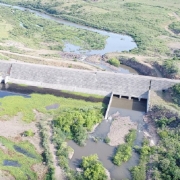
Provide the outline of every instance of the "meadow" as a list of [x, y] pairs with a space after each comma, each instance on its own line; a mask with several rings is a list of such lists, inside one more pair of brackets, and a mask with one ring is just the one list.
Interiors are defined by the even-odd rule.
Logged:
[[[1, 107], [0, 108], [1, 109], [0, 114], [1, 117], [5, 115], [7, 115], [11, 117], [15, 116], [19, 112], [21, 112], [23, 116], [23, 120], [27, 122], [31, 122], [35, 120], [35, 115], [33, 111], [35, 109], [40, 112], [45, 113], [49, 112], [50, 113], [55, 113], [55, 111], [68, 109], [79, 108], [83, 108], [85, 107], [90, 108], [97, 107], [101, 108], [102, 107], [102, 103], [98, 103], [88, 102], [82, 100], [78, 100], [67, 98], [57, 97], [52, 95], [48, 95], [32, 94], [30, 98], [28, 98], [20, 96], [9, 96], [2, 98], [0, 98]], [[56, 103], [60, 105], [60, 107], [59, 108], [55, 110], [51, 110], [47, 111], [45, 107]]]
[[[0, 136], [0, 143], [3, 148], [0, 148], [0, 169], [6, 171], [11, 172], [9, 173], [15, 177], [15, 179], [21, 180], [25, 177], [28, 177], [32, 179], [37, 179], [37, 174], [33, 171], [32, 166], [34, 165], [42, 162], [42, 158], [36, 151], [34, 147], [34, 146], [27, 141], [21, 142], [13, 142], [13, 141]], [[14, 147], [15, 145], [21, 148], [22, 148], [32, 154], [34, 158], [30, 157], [16, 151]], [[9, 166], [5, 166], [4, 164], [4, 160], [12, 161], [16, 161], [18, 162], [18, 166], [17, 167]]]
[[78, 29], [61, 24], [39, 17], [34, 14], [27, 11], [25, 12], [18, 10], [13, 9], [6, 7], [0, 7], [0, 41], [1, 43], [9, 41], [18, 42], [11, 46], [7, 46], [1, 45], [0, 49], [4, 50], [8, 50], [14, 52], [23, 53], [18, 47], [20, 43], [29, 48], [39, 49], [56, 50], [62, 51], [65, 43], [68, 42], [82, 47], [82, 49], [102, 49], [105, 45], [105, 41], [107, 37], [94, 32]]
[[[124, 1], [114, 0], [106, 0], [90, 1], [76, 0], [72, 2], [67, 0], [56, 0], [52, 1], [48, 0], [26, 0], [22, 1], [18, 0], [0, 0], [0, 2], [3, 2], [11, 4], [17, 4], [26, 7], [32, 8], [49, 13], [62, 18], [78, 23], [84, 24], [88, 26], [96, 27], [96, 28], [129, 35], [133, 37], [139, 47], [130, 52], [136, 53], [147, 54], [151, 55], [166, 54], [170, 53], [169, 49], [167, 45], [170, 41], [174, 41], [175, 37], [175, 41], [179, 41], [179, 37], [170, 33], [165, 27], [172, 23], [178, 21], [177, 16], [180, 16], [180, 5], [177, 0], [156, 0], [152, 1], [138, 0], [128, 0]], [[162, 36], [167, 37], [169, 38], [162, 38]]]

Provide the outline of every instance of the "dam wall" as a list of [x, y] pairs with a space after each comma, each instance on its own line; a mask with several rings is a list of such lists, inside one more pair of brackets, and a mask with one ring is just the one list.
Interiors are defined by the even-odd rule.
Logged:
[[8, 74], [9, 70], [11, 67], [11, 63], [5, 62], [1, 62], [0, 60], [0, 76], [6, 76]]
[[71, 91], [87, 93], [92, 94], [107, 95], [111, 96], [111, 92], [124, 96], [143, 98], [148, 99], [148, 93], [149, 89], [156, 91], [165, 90], [177, 83], [180, 83], [180, 80], [174, 80], [163, 78], [157, 78], [148, 76], [144, 76], [136, 75], [115, 73], [100, 71], [94, 71], [80, 70], [68, 68], [53, 67], [51, 66], [33, 64], [23, 63], [1, 62], [0, 65], [0, 69], [4, 70], [4, 72], [10, 68], [10, 72], [9, 81], [13, 83], [30, 85], [35, 86], [63, 90], [67, 90]]

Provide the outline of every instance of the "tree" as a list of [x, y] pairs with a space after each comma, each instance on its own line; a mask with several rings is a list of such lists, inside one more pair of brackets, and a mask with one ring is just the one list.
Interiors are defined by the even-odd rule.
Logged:
[[103, 166], [101, 162], [99, 162], [97, 154], [93, 154], [95, 155], [91, 155], [87, 157], [83, 157], [82, 163], [82, 167], [84, 171], [83, 173], [85, 178], [85, 179], [90, 180], [106, 180], [107, 178], [104, 167]]

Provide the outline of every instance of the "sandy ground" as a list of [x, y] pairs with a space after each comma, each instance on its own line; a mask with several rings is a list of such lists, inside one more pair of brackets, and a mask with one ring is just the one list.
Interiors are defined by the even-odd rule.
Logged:
[[38, 179], [39, 180], [40, 180], [44, 179], [44, 175], [45, 175], [48, 169], [47, 170], [47, 166], [44, 165], [40, 163], [41, 164], [36, 164], [32, 166], [32, 169], [35, 170], [33, 171], [37, 173]]
[[124, 139], [127, 134], [128, 134], [130, 129], [137, 129], [137, 124], [131, 121], [130, 117], [121, 117], [120, 114], [116, 113], [116, 116], [113, 117], [114, 120], [113, 121], [110, 128], [110, 132], [108, 134], [109, 139], [110, 137], [110, 141], [109, 145], [113, 146], [117, 146], [117, 145], [125, 143], [125, 139]]
[[[37, 126], [37, 122], [28, 123], [28, 124], [22, 121], [21, 118], [21, 114], [19, 113], [18, 115], [11, 118], [4, 117], [0, 119], [0, 136], [5, 136], [3, 137], [10, 138], [16, 140], [27, 140], [35, 146], [36, 150], [40, 153], [42, 152], [42, 149], [40, 145], [40, 139], [38, 130]], [[31, 130], [36, 134], [32, 137], [22, 137], [21, 134], [27, 130]]]

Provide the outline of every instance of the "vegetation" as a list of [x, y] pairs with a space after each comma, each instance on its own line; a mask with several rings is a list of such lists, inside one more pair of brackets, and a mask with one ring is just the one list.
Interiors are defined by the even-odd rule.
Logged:
[[120, 65], [120, 61], [119, 60], [115, 58], [111, 58], [108, 62], [110, 64], [116, 67], [119, 67]]
[[132, 129], [129, 133], [125, 138], [126, 143], [121, 145], [119, 145], [113, 158], [113, 162], [114, 164], [119, 166], [124, 162], [126, 162], [131, 158], [132, 154], [132, 148], [134, 141], [136, 137], [136, 130]]
[[107, 136], [104, 140], [104, 142], [108, 144], [109, 142], [110, 144], [110, 138], [108, 137]]
[[85, 144], [87, 137], [87, 131], [90, 131], [94, 125], [100, 122], [101, 122], [102, 118], [101, 109], [97, 108], [84, 108], [82, 109], [78, 109], [65, 111], [61, 113], [61, 114], [54, 122], [56, 127], [60, 128], [66, 135], [69, 139], [73, 139], [77, 144], [81, 146]]
[[173, 60], [180, 60], [180, 50], [178, 49], [179, 50], [174, 50], [174, 56]]
[[86, 180], [106, 180], [107, 178], [104, 167], [103, 166], [99, 161], [98, 158], [99, 157], [95, 154], [96, 155], [92, 155], [87, 157], [83, 157], [82, 162], [82, 166], [81, 164], [83, 171], [83, 175]]
[[0, 41], [3, 42], [10, 40], [18, 42], [18, 44], [16, 43], [11, 46], [4, 46], [0, 49], [8, 50], [13, 52], [24, 53], [19, 50], [18, 46], [21, 46], [19, 43], [23, 43], [27, 47], [39, 49], [60, 50], [62, 51], [65, 43], [68, 42], [80, 46], [85, 49], [102, 49], [105, 44], [106, 37], [94, 32], [84, 30], [71, 27], [56, 23], [56, 22], [41, 18], [27, 11], [25, 12], [16, 9], [12, 9], [7, 7], [0, 7], [0, 19], [2, 19], [0, 22], [0, 27], [2, 27], [0, 31]]
[[48, 172], [46, 178], [46, 180], [55, 180], [54, 172], [55, 174], [55, 172], [53, 164], [52, 154], [50, 152], [48, 143], [48, 139], [49, 137], [47, 133], [48, 132], [46, 126], [45, 122], [41, 121], [39, 125], [41, 130], [40, 133], [42, 139], [41, 142], [42, 146], [44, 149], [43, 156], [47, 166], [48, 166]]
[[[32, 179], [37, 179], [37, 174], [33, 171], [32, 166], [41, 162], [42, 162], [42, 158], [41, 157], [36, 151], [33, 145], [31, 144], [27, 141], [21, 141], [18, 143], [5, 138], [0, 136], [0, 144], [2, 144], [4, 149], [0, 148], [0, 169], [3, 170], [7, 171], [17, 179], [23, 179], [27, 176]], [[17, 146], [26, 150], [30, 153], [34, 155], [37, 158], [32, 158], [25, 155], [15, 150], [14, 145], [18, 145]], [[17, 161], [20, 166], [19, 167], [5, 166], [3, 164], [4, 160], [8, 160]]]
[[[20, 0], [1, 0], [0, 2], [3, 2], [11, 4], [18, 4], [22, 6], [34, 9], [37, 9], [74, 22], [97, 28], [102, 29], [109, 31], [131, 35], [134, 39], [138, 46], [138, 50], [137, 48], [131, 51], [132, 52], [136, 53], [157, 54], [161, 54], [169, 52], [166, 44], [166, 40], [160, 37], [162, 36], [160, 35], [171, 36], [169, 32], [165, 30], [164, 25], [170, 23], [168, 22], [176, 20], [176, 16], [172, 16], [173, 12], [176, 12], [179, 16], [179, 10], [180, 6], [177, 2], [177, 0], [167, 0], [165, 1], [161, 0], [157, 1], [133, 0], [122, 1], [116, 0], [110, 0], [96, 1], [94, 4], [94, 1], [88, 1], [76, 0], [70, 3], [68, 1], [60, 0], [56, 0], [52, 1], [48, 0], [24, 0], [23, 2]], [[169, 15], [171, 11], [172, 15]]]
[[79, 92], [69, 91], [65, 90], [61, 90], [61, 92], [67, 93], [75, 95], [84, 96], [82, 97], [87, 97], [100, 98], [104, 98], [104, 96], [95, 94], [90, 94]]
[[135, 166], [131, 169], [132, 179], [135, 180], [145, 180], [146, 178], [146, 165], [153, 148], [149, 147], [149, 142], [146, 140], [144, 140], [143, 145], [142, 147], [136, 147], [136, 151], [140, 154], [140, 160], [139, 165]]
[[9, 60], [9, 58], [7, 56], [3, 55], [0, 53], [0, 60]]
[[[138, 176], [142, 175], [145, 169], [146, 170], [151, 171], [151, 178], [154, 179], [160, 180], [164, 179], [171, 180], [175, 180], [180, 179], [180, 172], [179, 174], [180, 164], [179, 150], [180, 144], [179, 140], [180, 138], [180, 131], [179, 129], [180, 121], [179, 115], [164, 107], [154, 106], [151, 111], [148, 118], [152, 118], [155, 122], [157, 126], [157, 130], [160, 139], [158, 145], [150, 148], [148, 145], [144, 146], [140, 149], [141, 159], [144, 159], [143, 161], [141, 160], [139, 166], [134, 168], [133, 169], [132, 171], [134, 179], [139, 179]], [[150, 158], [143, 158], [149, 156], [150, 154]], [[148, 166], [148, 163], [150, 163], [150, 166]]]
[[177, 65], [175, 61], [171, 60], [165, 60], [163, 64], [163, 68], [164, 68], [167, 74], [173, 74], [178, 73], [179, 70]]
[[180, 32], [180, 22], [178, 21], [179, 22], [174, 22], [171, 24], [169, 26], [170, 29], [177, 34], [179, 34]]
[[31, 129], [26, 131], [23, 133], [24, 135], [30, 137], [34, 136], [34, 133]]
[[180, 107], [180, 83], [176, 84], [172, 87], [173, 94], [172, 92], [172, 98], [176, 104], [178, 104]]
[[[3, 110], [4, 111], [0, 111], [0, 115], [1, 117], [5, 115], [7, 115], [11, 117], [17, 115], [18, 112], [21, 112], [23, 116], [23, 120], [27, 122], [31, 122], [35, 119], [35, 115], [33, 112], [34, 108], [35, 109], [40, 112], [47, 113], [46, 106], [56, 103], [61, 104], [60, 108], [63, 110], [70, 108], [81, 108], [86, 106], [91, 107], [95, 107], [99, 108], [102, 107], [102, 103], [97, 103], [87, 102], [82, 100], [78, 100], [67, 98], [57, 97], [52, 95], [48, 95], [32, 94], [30, 98], [26, 98], [21, 96], [7, 96], [3, 98], [0, 98], [1, 107]], [[54, 113], [60, 110], [59, 109], [59, 108], [55, 110], [52, 110], [48, 113]], [[89, 127], [91, 126], [90, 124]]]

